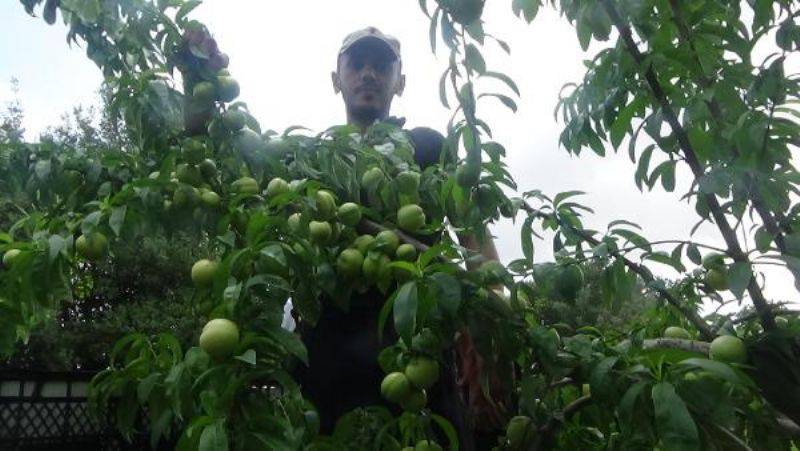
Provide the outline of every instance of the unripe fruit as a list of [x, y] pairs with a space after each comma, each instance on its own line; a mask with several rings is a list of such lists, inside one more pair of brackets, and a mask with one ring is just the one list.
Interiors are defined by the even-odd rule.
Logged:
[[412, 244], [405, 243], [398, 246], [397, 250], [395, 255], [396, 259], [403, 261], [408, 261], [410, 262], [415, 260], [417, 255], [416, 249]]
[[186, 184], [194, 186], [199, 185], [202, 181], [200, 171], [197, 166], [193, 165], [185, 164], [179, 164], [176, 170], [176, 175], [179, 181]]
[[681, 327], [671, 326], [666, 328], [663, 335], [667, 338], [684, 339], [689, 339], [690, 335], [687, 330]]
[[424, 408], [427, 402], [427, 395], [425, 389], [416, 389], [412, 388], [408, 396], [400, 401], [400, 405], [405, 411], [410, 412], [417, 412]]
[[357, 248], [362, 255], [366, 255], [375, 239], [372, 235], [367, 234], [361, 235], [354, 240], [352, 247]]
[[712, 360], [716, 360], [728, 363], [744, 363], [747, 359], [747, 353], [745, 345], [743, 341], [736, 337], [728, 335], [723, 335], [714, 339], [711, 343], [709, 351], [709, 356]]
[[189, 139], [183, 142], [182, 149], [182, 154], [186, 161], [192, 164], [196, 164], [200, 162], [203, 158], [205, 150], [204, 144], [200, 141], [193, 139]]
[[194, 101], [200, 104], [206, 105], [212, 103], [216, 98], [216, 92], [215, 88], [213, 84], [209, 82], [204, 81], [196, 84], [193, 89], [192, 93], [192, 97]]
[[426, 218], [423, 210], [419, 205], [413, 204], [402, 206], [398, 211], [397, 216], [397, 221], [400, 228], [406, 231], [413, 233], [417, 231], [425, 225]]
[[316, 210], [320, 218], [327, 220], [333, 218], [336, 212], [336, 204], [332, 194], [328, 191], [320, 190], [315, 193]]
[[722, 291], [727, 290], [729, 286], [727, 274], [724, 270], [716, 269], [711, 269], [706, 273], [705, 278], [705, 282], [708, 286], [714, 290], [718, 291]]
[[776, 317], [775, 316], [775, 321], [776, 325], [780, 328], [784, 328], [788, 327], [789, 323], [788, 319], [784, 317], [780, 316]]
[[323, 221], [310, 221], [309, 226], [309, 235], [312, 241], [318, 244], [323, 244], [327, 242], [331, 237], [332, 233], [332, 229], [330, 223]]
[[355, 278], [359, 276], [361, 272], [364, 259], [363, 255], [356, 249], [344, 249], [339, 255], [337, 259], [337, 273], [347, 278]]
[[235, 132], [241, 130], [244, 126], [246, 121], [246, 117], [242, 111], [237, 110], [228, 110], [222, 115], [222, 119], [223, 123], [228, 130]]
[[508, 423], [506, 431], [506, 437], [510, 449], [515, 450], [522, 450], [534, 438], [535, 430], [533, 427], [531, 418], [526, 416], [515, 416]]
[[264, 143], [258, 133], [247, 127], [245, 127], [236, 133], [235, 138], [235, 146], [238, 151], [248, 157], [253, 157], [264, 148]]
[[370, 252], [364, 260], [362, 267], [363, 277], [369, 281], [374, 281], [383, 279], [387, 277], [390, 269], [388, 265], [392, 262], [386, 255], [375, 252]]
[[302, 215], [299, 213], [295, 213], [290, 215], [287, 221], [287, 224], [290, 232], [298, 235], [301, 231], [302, 219]]
[[209, 159], [204, 159], [199, 165], [199, 169], [203, 177], [208, 180], [215, 178], [217, 174], [217, 168], [216, 164], [213, 160]]
[[377, 167], [373, 167], [366, 171], [363, 175], [361, 180], [361, 184], [364, 189], [368, 191], [375, 191], [385, 178], [383, 171]]
[[480, 181], [481, 169], [480, 165], [467, 164], [465, 163], [457, 168], [456, 173], [456, 180], [459, 185], [464, 188], [470, 188], [474, 186]]
[[89, 260], [99, 260], [106, 254], [108, 241], [105, 235], [99, 232], [94, 232], [88, 239], [85, 235], [81, 235], [75, 242], [75, 246], [78, 253]]
[[233, 322], [227, 319], [220, 318], [211, 320], [204, 326], [201, 334], [199, 340], [200, 347], [207, 353], [214, 358], [220, 360], [229, 357], [236, 348], [239, 341], [239, 331], [237, 325]]
[[200, 199], [200, 193], [198, 189], [189, 185], [181, 185], [176, 190], [173, 196], [173, 204], [179, 208], [194, 206]]
[[441, 343], [438, 337], [428, 328], [424, 328], [416, 335], [412, 339], [411, 349], [416, 352], [419, 352], [431, 355], [437, 354], [441, 348]]
[[381, 384], [381, 393], [384, 398], [391, 402], [398, 403], [407, 397], [411, 391], [411, 387], [410, 383], [404, 374], [399, 372], [394, 372], [385, 376]]
[[502, 283], [508, 272], [501, 262], [494, 260], [490, 260], [483, 263], [478, 270], [482, 277], [485, 284], [490, 285], [494, 285]]
[[21, 252], [19, 249], [11, 249], [6, 251], [2, 259], [3, 266], [6, 268], [10, 268], [13, 264], [14, 260], [18, 257]]
[[246, 194], [251, 195], [258, 194], [259, 190], [258, 182], [254, 179], [250, 177], [243, 177], [233, 182], [232, 187], [234, 191], [239, 194]]
[[558, 275], [555, 282], [555, 286], [558, 293], [566, 300], [572, 301], [576, 298], [579, 291], [582, 287], [584, 283], [584, 276], [580, 267], [574, 263], [563, 268]]
[[376, 248], [384, 252], [388, 255], [394, 255], [400, 243], [397, 235], [393, 231], [389, 230], [385, 230], [378, 233], [375, 238], [376, 244]]
[[362, 217], [361, 211], [358, 205], [352, 202], [348, 202], [341, 205], [338, 210], [337, 216], [340, 222], [345, 225], [353, 227], [357, 225], [360, 221]]
[[201, 259], [194, 264], [191, 270], [191, 278], [195, 285], [201, 287], [205, 287], [211, 285], [218, 269], [218, 263], [207, 259]]
[[413, 451], [442, 451], [442, 447], [435, 442], [431, 442], [427, 440], [422, 440], [417, 443], [413, 449]]
[[428, 389], [433, 386], [438, 379], [439, 375], [439, 363], [435, 360], [425, 357], [415, 357], [409, 362], [404, 371], [405, 375], [412, 384], [418, 388]]
[[265, 143], [265, 152], [270, 155], [283, 156], [291, 151], [291, 147], [288, 142], [281, 138], [277, 137], [274, 137]]
[[420, 178], [420, 173], [413, 171], [404, 171], [397, 175], [396, 180], [397, 185], [400, 192], [404, 194], [411, 195], [417, 192], [419, 188]]
[[218, 93], [220, 101], [227, 102], [233, 101], [240, 93], [240, 88], [238, 82], [233, 78], [229, 76], [219, 76], [217, 79], [219, 89]]
[[201, 195], [201, 200], [204, 205], [210, 208], [215, 208], [219, 206], [221, 201], [220, 197], [215, 191], [205, 190]]
[[725, 256], [724, 254], [716, 253], [709, 253], [702, 258], [702, 266], [709, 270], [716, 269], [725, 270], [725, 261], [724, 263]]
[[289, 186], [287, 182], [283, 179], [279, 177], [275, 177], [269, 182], [267, 186], [266, 193], [267, 197], [275, 197], [285, 193], [289, 192]]
[[581, 393], [582, 391], [582, 396], [591, 396], [591, 388], [590, 384], [586, 383], [584, 383], [583, 385], [582, 383], [582, 388]]

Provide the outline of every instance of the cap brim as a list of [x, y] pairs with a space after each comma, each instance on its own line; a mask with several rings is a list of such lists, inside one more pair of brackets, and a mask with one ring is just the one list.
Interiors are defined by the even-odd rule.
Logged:
[[364, 36], [350, 43], [345, 47], [340, 50], [340, 55], [345, 53], [357, 47], [375, 45], [375, 49], [380, 48], [384, 50], [386, 54], [392, 57], [392, 59], [399, 59], [399, 56], [393, 47], [385, 40], [376, 36]]

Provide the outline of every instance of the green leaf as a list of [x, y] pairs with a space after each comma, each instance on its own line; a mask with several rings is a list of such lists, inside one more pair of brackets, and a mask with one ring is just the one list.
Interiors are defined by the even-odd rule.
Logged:
[[644, 105], [646, 101], [644, 97], [636, 97], [632, 102], [622, 109], [610, 127], [610, 137], [612, 145], [616, 150], [626, 134], [630, 129], [630, 125], [633, 117]]
[[534, 218], [533, 216], [528, 216], [525, 220], [521, 229], [521, 239], [523, 254], [529, 266], [533, 265], [534, 252], [533, 235], [532, 225]]
[[448, 449], [452, 451], [459, 451], [459, 446], [458, 437], [455, 429], [449, 421], [443, 417], [439, 415], [431, 414], [431, 417], [442, 430], [447, 438], [449, 443]]
[[706, 161], [710, 158], [713, 142], [713, 140], [709, 132], [702, 129], [699, 124], [688, 129], [688, 137], [693, 150], [694, 150], [698, 157], [702, 161]]
[[224, 424], [224, 419], [219, 419], [204, 428], [199, 441], [198, 451], [228, 451], [228, 439]]
[[760, 252], [764, 253], [768, 251], [772, 243], [773, 239], [772, 235], [762, 226], [758, 228], [755, 234], [755, 241], [756, 247]]
[[748, 262], [735, 262], [730, 267], [728, 275], [729, 289], [738, 299], [742, 298], [743, 294], [753, 275], [751, 267]]
[[443, 73], [440, 79], [439, 84], [439, 94], [440, 100], [443, 106], [448, 109], [450, 108], [449, 103], [447, 98], [446, 87], [447, 76], [450, 70], [449, 66]]
[[512, 10], [515, 16], [519, 17], [521, 12], [523, 14], [525, 19], [527, 23], [531, 23], [536, 16], [540, 6], [541, 6], [540, 0], [513, 0], [512, 5]]
[[125, 219], [127, 209], [127, 205], [121, 205], [113, 208], [109, 217], [109, 226], [115, 234], [115, 235], [119, 236], [122, 227]]
[[465, 49], [465, 63], [466, 67], [475, 71], [480, 74], [486, 73], [486, 64], [484, 59], [482, 55], [478, 49], [474, 44], [468, 44]]
[[621, 236], [637, 247], [641, 249], [649, 252], [652, 250], [649, 242], [645, 238], [638, 234], [632, 231], [624, 229], [616, 229], [609, 232], [612, 234]]
[[146, 404], [153, 389], [160, 380], [162, 376], [162, 374], [158, 372], [152, 373], [139, 382], [137, 389], [137, 399], [140, 404]]
[[585, 194], [585, 192], [577, 190], [572, 191], [560, 192], [556, 194], [553, 200], [553, 206], [557, 208], [562, 201], [574, 196], [581, 195]]
[[623, 427], [630, 425], [634, 420], [636, 402], [643, 390], [649, 383], [645, 381], [640, 381], [630, 387], [621, 398], [619, 405], [620, 426]]
[[248, 349], [241, 355], [233, 357], [235, 359], [247, 363], [253, 366], [257, 365], [256, 364], [256, 352], [252, 349]]
[[487, 71], [482, 75], [488, 77], [495, 78], [503, 82], [518, 96], [520, 96], [520, 91], [516, 84], [508, 75], [499, 72]]
[[636, 186], [641, 192], [642, 188], [642, 182], [646, 180], [649, 167], [650, 159], [655, 146], [651, 144], [647, 146], [640, 156], [634, 178]]
[[741, 377], [730, 365], [717, 361], [701, 358], [690, 358], [678, 362], [678, 365], [702, 369], [711, 373], [720, 378], [737, 385], [745, 385], [752, 386], [753, 384], [750, 379]]
[[306, 347], [298, 335], [283, 328], [279, 328], [275, 329], [270, 329], [264, 334], [272, 338], [282, 345], [288, 352], [298, 358], [308, 366], [308, 355]]
[[702, 261], [702, 257], [697, 246], [693, 243], [689, 243], [687, 247], [687, 256], [690, 260], [692, 262], [698, 265], [700, 265]]
[[670, 160], [659, 165], [665, 167], [662, 171], [661, 178], [662, 187], [668, 192], [674, 191], [675, 185], [675, 174], [676, 160]]
[[674, 259], [669, 255], [659, 252], [654, 253], [649, 253], [644, 256], [644, 260], [645, 259], [653, 261], [673, 267], [676, 271], [681, 272], [685, 270], [684, 266], [681, 264], [679, 259]]
[[484, 93], [477, 98], [489, 97], [493, 97], [498, 99], [507, 107], [514, 112], [518, 111], [517, 110], [517, 106], [515, 101], [509, 97], [501, 94], [495, 93]]
[[438, 272], [431, 275], [429, 278], [433, 283], [433, 289], [439, 306], [451, 316], [456, 316], [462, 300], [461, 286], [458, 279], [448, 273]]
[[673, 385], [668, 382], [660, 382], [654, 386], [651, 393], [655, 412], [655, 420], [663, 449], [667, 451], [679, 451], [698, 450], [700, 445], [697, 429], [685, 403], [676, 393]]
[[415, 281], [410, 281], [401, 286], [398, 290], [396, 298], [393, 307], [395, 328], [406, 344], [407, 346], [411, 346], [411, 340], [416, 327], [416, 318], [418, 303], [418, 298], [417, 285]]

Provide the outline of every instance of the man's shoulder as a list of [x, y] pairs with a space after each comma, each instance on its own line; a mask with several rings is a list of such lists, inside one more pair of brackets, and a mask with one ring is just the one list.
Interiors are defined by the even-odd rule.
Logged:
[[415, 149], [415, 158], [419, 166], [423, 169], [438, 162], [440, 158], [444, 144], [445, 138], [441, 133], [434, 129], [429, 127], [416, 127], [407, 131]]

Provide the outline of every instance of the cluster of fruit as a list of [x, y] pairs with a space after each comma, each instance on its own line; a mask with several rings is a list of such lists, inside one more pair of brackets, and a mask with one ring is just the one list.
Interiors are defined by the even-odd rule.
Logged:
[[402, 371], [397, 371], [387, 374], [381, 384], [381, 392], [384, 398], [391, 402], [399, 404], [404, 411], [415, 413], [424, 408], [427, 403], [427, 392], [437, 381], [439, 377], [439, 362], [428, 356], [416, 355], [409, 360]]
[[[102, 232], [96, 231], [88, 235], [80, 235], [75, 241], [75, 251], [81, 256], [90, 261], [96, 261], [100, 260], [107, 254], [108, 248], [108, 239]], [[4, 253], [2, 260], [3, 268], [11, 268], [23, 252], [19, 249], [10, 249]]]
[[[709, 349], [709, 358], [726, 363], [745, 363], [747, 359], [747, 352], [745, 344], [740, 338], [730, 335], [722, 335], [715, 338], [711, 343]], [[666, 328], [663, 334], [664, 338], [685, 339], [690, 339], [691, 337], [688, 331], [681, 327], [675, 326], [671, 326]], [[787, 319], [781, 318], [785, 321]]]
[[702, 261], [702, 265], [706, 270], [704, 281], [707, 286], [716, 291], [723, 291], [729, 289], [728, 270], [725, 261], [725, 255], [717, 253], [710, 253], [703, 257]]

